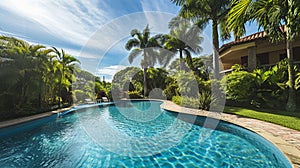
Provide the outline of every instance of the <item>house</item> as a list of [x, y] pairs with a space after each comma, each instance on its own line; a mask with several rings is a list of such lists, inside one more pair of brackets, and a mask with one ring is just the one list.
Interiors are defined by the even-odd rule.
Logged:
[[[219, 53], [219, 59], [222, 64], [220, 68], [225, 71], [220, 72], [229, 72], [234, 64], [239, 64], [245, 67], [250, 71], [251, 71], [258, 67], [268, 67], [274, 65], [281, 60], [287, 58], [286, 49], [286, 43], [284, 42], [271, 43], [267, 37], [265, 32], [260, 32], [253, 34], [232, 42], [225, 44], [220, 48]], [[300, 37], [298, 36], [292, 44], [295, 64], [300, 64]]]

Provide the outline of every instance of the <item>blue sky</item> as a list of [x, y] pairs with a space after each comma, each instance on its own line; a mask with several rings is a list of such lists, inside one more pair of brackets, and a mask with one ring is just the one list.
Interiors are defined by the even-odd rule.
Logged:
[[[0, 34], [11, 35], [35, 44], [42, 44], [48, 47], [54, 46], [58, 48], [62, 48], [68, 53], [78, 58], [81, 62], [82, 68], [100, 76], [105, 76], [107, 80], [111, 80], [114, 73], [129, 65], [127, 58], [129, 52], [124, 48], [126, 42], [130, 37], [130, 31], [135, 28], [141, 30], [148, 24], [153, 34], [160, 33], [168, 33], [168, 21], [178, 13], [180, 7], [174, 5], [168, 0], [66, 0], [1, 0], [0, 5]], [[211, 54], [211, 28], [209, 25], [202, 33], [204, 40], [201, 45], [204, 50], [201, 55]], [[256, 32], [255, 28], [250, 27], [248, 33]], [[139, 66], [138, 59], [132, 65]]]

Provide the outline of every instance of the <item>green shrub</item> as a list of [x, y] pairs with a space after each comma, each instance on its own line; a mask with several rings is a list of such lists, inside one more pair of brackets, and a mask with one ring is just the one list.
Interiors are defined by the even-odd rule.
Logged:
[[178, 85], [174, 83], [173, 83], [169, 85], [168, 85], [164, 91], [163, 91], [167, 98], [167, 100], [171, 100], [173, 98], [171, 97], [178, 96]]
[[142, 97], [139, 91], [128, 91], [127, 93], [130, 99], [137, 99], [142, 98]]
[[213, 99], [213, 97], [210, 91], [201, 91], [199, 95], [199, 108], [204, 110], [208, 110], [210, 109], [210, 105]]
[[90, 97], [86, 94], [87, 93], [82, 90], [74, 90], [75, 99], [74, 102], [79, 103], [85, 102], [83, 101], [87, 98], [88, 98]]
[[235, 101], [244, 102], [249, 102], [251, 98], [255, 97], [256, 89], [257, 91], [256, 84], [256, 78], [254, 74], [244, 71], [239, 71], [235, 72], [232, 72], [232, 73], [225, 76], [221, 81], [221, 86], [224, 90], [228, 99], [237, 100]]
[[182, 97], [180, 96], [173, 96], [172, 98], [172, 102], [174, 102], [176, 104], [181, 105], [182, 103]]
[[172, 99], [173, 102], [179, 105], [190, 108], [194, 108], [199, 109], [199, 99], [197, 98], [193, 98], [185, 96], [174, 96]]

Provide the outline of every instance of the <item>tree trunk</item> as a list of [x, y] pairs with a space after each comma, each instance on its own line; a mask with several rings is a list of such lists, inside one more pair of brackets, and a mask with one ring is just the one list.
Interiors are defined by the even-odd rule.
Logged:
[[[296, 109], [296, 99], [295, 82], [295, 75], [293, 61], [293, 54], [291, 42], [288, 40], [287, 39], [286, 45], [287, 49], [288, 67], [288, 88], [289, 90], [288, 101], [286, 106], [286, 110], [290, 112], [294, 112]], [[288, 34], [288, 29], [287, 32]]]
[[182, 52], [184, 51], [180, 50], [179, 51], [180, 56], [179, 54], [180, 58], [180, 71], [183, 70], [184, 67], [183, 54]]
[[213, 19], [212, 22], [212, 31], [213, 47], [213, 63], [214, 75], [214, 79], [219, 79], [219, 42], [218, 27], [218, 23], [217, 19]]
[[147, 95], [148, 93], [147, 80], [147, 68], [144, 68], [143, 78], [144, 80], [144, 84], [143, 82], [144, 88], [144, 97], [149, 96]]

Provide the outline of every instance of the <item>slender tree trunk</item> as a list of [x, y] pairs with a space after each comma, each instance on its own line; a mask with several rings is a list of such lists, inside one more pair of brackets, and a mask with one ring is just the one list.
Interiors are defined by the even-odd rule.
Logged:
[[[289, 90], [288, 101], [286, 106], [286, 110], [290, 112], [294, 112], [296, 109], [296, 99], [295, 82], [295, 75], [293, 61], [293, 56], [292, 45], [290, 41], [288, 40], [287, 39], [286, 45], [287, 49], [288, 67], [288, 88]], [[289, 33], [288, 31], [287, 29], [287, 33]]]
[[184, 51], [180, 50], [179, 49], [180, 59], [180, 71], [184, 69], [184, 64], [183, 57], [183, 53], [182, 52]]
[[64, 76], [64, 67], [63, 65], [62, 75], [60, 80], [59, 91], [59, 105], [58, 103], [59, 108], [61, 108], [62, 96], [62, 83]]
[[214, 75], [214, 79], [219, 79], [219, 42], [218, 27], [218, 23], [217, 19], [212, 19], [212, 31], [213, 47], [213, 63]]
[[144, 84], [144, 97], [148, 96], [148, 92], [147, 81], [147, 68], [142, 69], [144, 70], [143, 77], [144, 81], [143, 86]]

